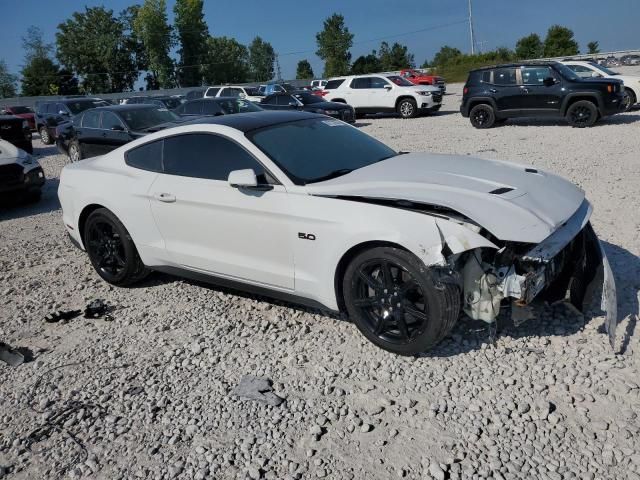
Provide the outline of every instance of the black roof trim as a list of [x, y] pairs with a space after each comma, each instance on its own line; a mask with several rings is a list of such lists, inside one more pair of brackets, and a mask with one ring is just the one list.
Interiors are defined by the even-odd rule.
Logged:
[[469, 72], [488, 70], [486, 69], [503, 68], [515, 67], [528, 66], [548, 66], [560, 63], [556, 61], [524, 61], [522, 62], [514, 62], [502, 64], [491, 65], [477, 68], [469, 71]]
[[251, 112], [213, 117], [205, 117], [196, 119], [182, 124], [183, 125], [206, 124], [217, 124], [231, 127], [245, 133], [257, 129], [279, 124], [286, 123], [308, 119], [320, 118], [318, 114], [298, 111], [293, 112], [273, 111], [266, 110], [259, 112]]

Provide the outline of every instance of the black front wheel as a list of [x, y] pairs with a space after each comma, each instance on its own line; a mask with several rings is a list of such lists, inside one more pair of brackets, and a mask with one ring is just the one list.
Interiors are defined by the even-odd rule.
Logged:
[[91, 262], [97, 273], [107, 282], [117, 286], [126, 286], [141, 280], [147, 275], [148, 271], [142, 262], [131, 238], [124, 226], [114, 214], [107, 209], [101, 208], [92, 212], [85, 223], [84, 232], [84, 243]]
[[571, 104], [567, 110], [566, 117], [568, 123], [573, 127], [579, 128], [590, 127], [596, 123], [598, 116], [598, 111], [593, 102], [586, 100], [582, 100]]
[[348, 313], [364, 336], [379, 347], [399, 355], [413, 355], [425, 351], [434, 346], [447, 335], [455, 323], [460, 313], [460, 289], [455, 285], [437, 281], [421, 260], [409, 252], [398, 248], [388, 247], [377, 247], [363, 252], [356, 256], [346, 269], [343, 281], [343, 294]]

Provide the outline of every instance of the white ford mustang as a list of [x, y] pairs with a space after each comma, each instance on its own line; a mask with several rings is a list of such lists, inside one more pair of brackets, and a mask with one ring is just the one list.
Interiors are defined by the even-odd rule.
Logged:
[[612, 342], [617, 318], [615, 287], [607, 259], [588, 221], [592, 210], [581, 190], [560, 177], [540, 170], [497, 161], [421, 153], [399, 153], [346, 123], [316, 114], [297, 112], [261, 112], [226, 116], [188, 124], [145, 136], [108, 154], [64, 167], [58, 189], [66, 228], [75, 244], [86, 250], [99, 276], [116, 286], [138, 282], [152, 269], [198, 278], [348, 313], [359, 329], [373, 343], [397, 354], [412, 355], [434, 346], [451, 330], [462, 310], [471, 317], [492, 323], [507, 300], [525, 306], [535, 298], [568, 299], [581, 309], [590, 284], [601, 284], [608, 331]]

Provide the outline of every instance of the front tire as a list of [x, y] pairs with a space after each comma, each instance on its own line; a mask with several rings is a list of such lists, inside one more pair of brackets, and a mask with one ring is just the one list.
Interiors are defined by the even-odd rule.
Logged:
[[416, 116], [418, 112], [416, 102], [412, 99], [407, 98], [399, 101], [397, 105], [396, 110], [400, 117], [404, 119], [412, 118]]
[[482, 129], [486, 129], [490, 128], [494, 126], [496, 122], [496, 117], [495, 112], [491, 105], [485, 104], [481, 104], [473, 107], [469, 114], [469, 118], [471, 123], [475, 128]]
[[46, 145], [48, 145], [52, 143], [52, 141], [47, 129], [45, 126], [41, 126], [39, 130], [40, 135], [42, 143]]
[[567, 110], [566, 117], [567, 122], [573, 127], [578, 128], [584, 128], [594, 125], [598, 117], [598, 110], [593, 102], [586, 100], [582, 100], [571, 104]]
[[625, 88], [623, 103], [623, 111], [626, 112], [630, 110], [637, 101], [637, 99], [634, 93], [631, 89], [627, 88]]
[[126, 286], [142, 280], [149, 272], [141, 261], [136, 248], [125, 227], [113, 213], [104, 208], [99, 208], [90, 214], [85, 224], [83, 241], [90, 260], [97, 273], [108, 283], [118, 286]]
[[77, 140], [72, 140], [69, 145], [68, 153], [70, 158], [71, 162], [77, 162], [83, 159], [83, 157], [80, 144]]
[[425, 351], [436, 345], [450, 332], [460, 313], [460, 292], [458, 286], [437, 281], [424, 263], [410, 252], [395, 247], [377, 247], [362, 252], [351, 261], [344, 274], [342, 286], [344, 300], [349, 315], [363, 335], [378, 347], [400, 355], [414, 355]]

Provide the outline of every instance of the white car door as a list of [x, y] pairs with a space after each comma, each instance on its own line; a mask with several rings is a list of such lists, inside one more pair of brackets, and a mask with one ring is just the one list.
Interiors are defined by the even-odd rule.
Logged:
[[[177, 265], [231, 279], [290, 290], [294, 288], [293, 234], [288, 212], [288, 193], [282, 185], [267, 185], [265, 169], [251, 154], [230, 138], [212, 133], [191, 133], [164, 138], [163, 169], [151, 187], [153, 214], [166, 246], [168, 257]], [[227, 182], [230, 171], [252, 168], [265, 186], [265, 190], [234, 188]]]
[[387, 79], [380, 77], [371, 77], [370, 88], [368, 91], [368, 100], [371, 105], [378, 108], [395, 108], [395, 102], [396, 96], [391, 83]]
[[343, 95], [346, 102], [355, 108], [366, 108], [371, 107], [368, 100], [369, 94], [369, 89], [370, 81], [369, 77], [361, 77], [350, 80], [348, 85], [344, 89], [345, 95]]

